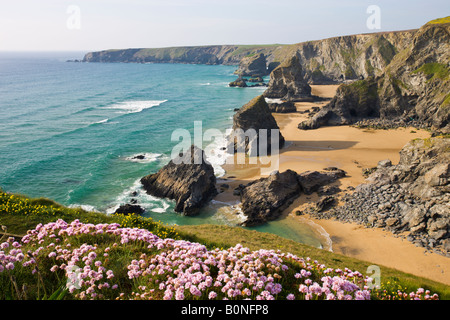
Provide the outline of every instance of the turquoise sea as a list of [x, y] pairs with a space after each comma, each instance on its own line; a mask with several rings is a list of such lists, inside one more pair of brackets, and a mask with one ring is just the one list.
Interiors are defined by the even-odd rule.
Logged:
[[[171, 150], [178, 143], [170, 141], [174, 129], [186, 129], [193, 132], [194, 121], [202, 121], [204, 130], [215, 128], [224, 131], [232, 126], [233, 109], [241, 106], [263, 92], [265, 88], [229, 88], [228, 83], [236, 78], [233, 73], [237, 66], [168, 64], [85, 63], [65, 62], [69, 59], [81, 59], [85, 53], [78, 52], [66, 53], [0, 53], [0, 187], [7, 191], [24, 194], [33, 197], [47, 197], [68, 206], [80, 206], [86, 209], [112, 213], [121, 203], [125, 203], [134, 197], [146, 210], [146, 215], [168, 224], [202, 224], [206, 223], [235, 225], [238, 221], [235, 204], [221, 203], [214, 201], [195, 217], [183, 217], [173, 211], [173, 202], [145, 195], [138, 180], [148, 174], [155, 172], [169, 161]], [[274, 233], [300, 242], [319, 247], [324, 245], [324, 238], [318, 234], [319, 229], [306, 223], [292, 223], [291, 218], [285, 218], [253, 229]], [[217, 176], [223, 174], [219, 159], [209, 159], [215, 166]], [[137, 155], [144, 155], [145, 159], [132, 159]]]

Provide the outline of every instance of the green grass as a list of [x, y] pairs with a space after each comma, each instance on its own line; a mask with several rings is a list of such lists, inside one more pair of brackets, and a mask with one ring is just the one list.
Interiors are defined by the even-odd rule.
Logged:
[[[123, 227], [147, 229], [161, 238], [167, 238], [182, 239], [203, 244], [209, 249], [231, 247], [239, 243], [252, 250], [265, 249], [278, 249], [284, 252], [289, 252], [300, 257], [309, 257], [333, 268], [348, 268], [365, 274], [368, 266], [373, 263], [352, 258], [309, 246], [268, 233], [252, 231], [239, 227], [234, 227], [211, 225], [189, 226], [179, 226], [175, 228], [140, 216], [108, 215], [96, 212], [88, 212], [81, 209], [68, 208], [46, 198], [31, 199], [21, 195], [14, 195], [5, 193], [0, 190], [0, 225], [6, 226], [8, 234], [25, 235], [27, 230], [32, 229], [39, 223], [46, 223], [60, 219], [70, 222], [77, 219], [84, 223], [118, 223]], [[438, 293], [441, 299], [450, 300], [450, 287], [434, 281], [421, 277], [405, 273], [388, 267], [380, 266], [383, 287], [398, 286], [413, 291], [420, 287], [428, 289], [434, 293]], [[133, 257], [138, 256], [142, 249], [126, 246], [112, 254], [108, 262], [116, 265], [114, 269], [119, 270]], [[47, 288], [45, 295], [42, 290], [39, 294], [41, 298], [49, 299], [53, 293], [56, 296], [63, 293], [61, 289], [61, 281], [56, 274], [51, 274], [43, 279], [45, 286], [40, 286]], [[85, 242], [94, 243], [103, 248], [111, 245], [114, 239], [110, 239], [106, 237], [96, 238], [85, 236], [78, 239], [80, 244]], [[11, 281], [3, 279], [0, 283], [0, 292], [10, 292]], [[36, 276], [29, 279], [21, 279], [32, 286], [37, 287]], [[126, 278], [126, 269], [123, 274], [115, 276]], [[2, 299], [8, 299], [4, 295]], [[37, 295], [35, 289], [33, 294]]]
[[420, 72], [430, 76], [429, 81], [433, 79], [437, 78], [441, 80], [445, 80], [449, 77], [450, 73], [450, 71], [447, 65], [440, 63], [435, 62], [431, 63], [427, 63], [423, 65], [411, 73], [415, 74]]

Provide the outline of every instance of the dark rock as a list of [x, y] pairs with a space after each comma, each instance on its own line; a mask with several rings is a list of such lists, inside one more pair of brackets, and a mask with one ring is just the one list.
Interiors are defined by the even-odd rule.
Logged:
[[252, 226], [262, 224], [268, 221], [278, 218], [282, 212], [294, 199], [300, 195], [301, 189], [300, 185], [297, 179], [297, 174], [291, 170], [284, 171], [286, 172], [273, 174], [266, 178], [261, 178], [246, 186], [241, 192], [242, 211], [248, 217], [243, 225], [248, 226]]
[[139, 215], [144, 213], [146, 211], [141, 207], [137, 205], [125, 204], [123, 205], [121, 205], [115, 212], [116, 214], [120, 214], [129, 215], [134, 213]]
[[316, 208], [317, 212], [321, 212], [328, 209], [335, 204], [335, 198], [331, 196], [326, 196], [321, 198], [320, 198], [318, 202], [316, 204]]
[[193, 215], [197, 214], [200, 208], [209, 201], [217, 194], [216, 186], [216, 180], [213, 167], [205, 160], [204, 151], [192, 145], [187, 152], [179, 158], [173, 159], [165, 166], [156, 173], [147, 176], [141, 179], [142, 184], [147, 193], [156, 197], [174, 199], [176, 202], [175, 211], [180, 212], [184, 215]]
[[345, 176], [345, 172], [339, 169], [338, 170], [323, 172], [314, 171], [310, 171], [304, 172], [298, 175], [298, 179], [304, 193], [306, 194], [310, 194], [318, 190], [320, 187], [335, 181], [340, 178]]
[[292, 102], [284, 102], [280, 103], [268, 103], [269, 108], [270, 112], [275, 113], [292, 113], [297, 112], [297, 110], [294, 103]]
[[247, 87], [247, 84], [244, 78], [240, 77], [238, 79], [234, 81], [229, 83], [229, 86], [232, 87], [239, 87], [244, 88], [242, 87]]

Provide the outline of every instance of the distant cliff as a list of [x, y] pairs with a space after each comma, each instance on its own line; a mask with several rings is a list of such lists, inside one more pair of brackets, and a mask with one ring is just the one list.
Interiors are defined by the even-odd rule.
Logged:
[[215, 65], [219, 64], [230, 65], [238, 65], [243, 61], [237, 73], [241, 73], [248, 67], [245, 61], [252, 57], [263, 55], [267, 65], [267, 75], [285, 60], [297, 55], [302, 66], [302, 71], [306, 80], [313, 84], [336, 82], [351, 79], [365, 78], [372, 75], [380, 75], [396, 54], [401, 51], [410, 43], [416, 30], [399, 31], [343, 36], [289, 45], [226, 45], [204, 46], [158, 48], [122, 49], [107, 50], [87, 53], [82, 62], [114, 62], [137, 63], [178, 63]]
[[258, 53], [262, 53], [268, 57], [276, 49], [278, 45], [217, 45], [215, 46], [170, 47], [166, 48], [117, 49], [94, 52], [90, 52], [85, 55], [83, 62], [114, 62], [137, 63], [174, 63], [197, 64], [204, 64], [215, 65], [219, 64], [232, 65], [238, 65], [241, 60], [246, 57]]

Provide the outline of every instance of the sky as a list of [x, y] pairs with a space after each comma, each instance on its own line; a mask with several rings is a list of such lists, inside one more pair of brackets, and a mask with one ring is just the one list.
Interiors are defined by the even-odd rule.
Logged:
[[93, 51], [117, 48], [144, 48], [228, 44], [289, 44], [343, 35], [419, 28], [429, 20], [450, 15], [450, 0], [444, 0], [298, 0], [101, 0], [0, 0], [0, 51]]

